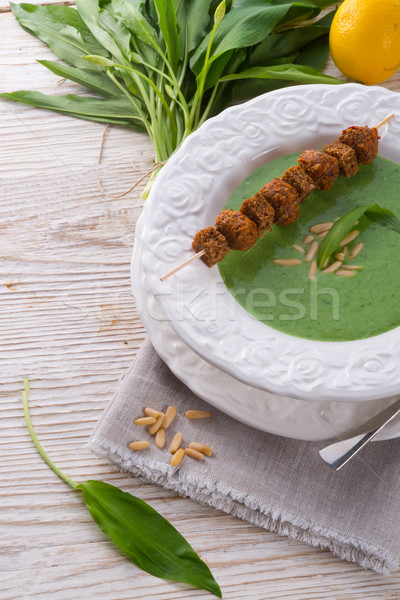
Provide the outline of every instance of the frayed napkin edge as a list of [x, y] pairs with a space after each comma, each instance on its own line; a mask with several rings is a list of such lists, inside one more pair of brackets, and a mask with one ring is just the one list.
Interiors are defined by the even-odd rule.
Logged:
[[129, 473], [144, 480], [161, 486], [198, 502], [247, 521], [259, 527], [324, 550], [328, 549], [335, 555], [349, 562], [357, 563], [361, 566], [382, 575], [389, 575], [398, 568], [398, 557], [376, 546], [353, 537], [345, 537], [330, 529], [297, 516], [287, 511], [263, 502], [259, 499], [215, 482], [202, 481], [186, 472], [184, 482], [180, 477], [178, 468], [171, 472], [170, 466], [161, 464], [146, 457], [146, 465], [139, 456], [135, 456], [135, 464], [130, 453], [123, 453], [120, 448], [94, 432], [88, 444], [88, 449], [100, 458], [107, 458], [116, 465], [121, 472]]

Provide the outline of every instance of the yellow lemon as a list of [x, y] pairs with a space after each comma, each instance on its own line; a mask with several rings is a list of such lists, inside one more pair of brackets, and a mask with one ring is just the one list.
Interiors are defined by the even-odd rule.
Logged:
[[333, 60], [340, 71], [349, 78], [365, 84], [375, 84], [386, 80], [400, 68], [400, 0], [345, 0], [339, 7], [333, 20], [330, 32], [330, 49]]

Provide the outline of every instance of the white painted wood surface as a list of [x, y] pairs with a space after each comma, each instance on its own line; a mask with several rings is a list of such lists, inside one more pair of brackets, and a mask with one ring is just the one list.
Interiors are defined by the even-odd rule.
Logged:
[[[112, 482], [146, 500], [175, 524], [212, 568], [227, 600], [333, 600], [391, 600], [400, 598], [400, 573], [384, 578], [344, 562], [325, 552], [256, 528], [241, 521], [117, 472], [112, 465], [89, 454], [86, 445], [90, 432], [112, 394], [118, 380], [134, 356], [145, 334], [130, 292], [129, 271], [134, 225], [142, 207], [138, 191], [118, 200], [104, 198], [97, 189], [97, 177], [100, 172], [108, 189], [121, 192], [149, 168], [153, 153], [147, 137], [114, 127], [107, 140], [102, 168], [96, 167], [103, 126], [23, 106], [0, 101], [1, 128], [0, 143], [0, 342], [1, 346], [0, 579], [0, 600], [69, 600], [180, 599], [212, 597], [201, 591], [156, 579], [142, 572], [119, 554], [92, 522], [79, 496], [65, 486], [44, 464], [34, 450], [23, 421], [20, 384], [24, 376], [30, 377], [32, 418], [39, 438], [55, 462], [75, 479], [98, 478]], [[0, 80], [1, 92], [21, 88], [63, 93], [79, 88], [66, 82], [56, 89], [57, 78], [33, 61], [38, 58], [51, 58], [51, 52], [17, 25], [5, 4], [0, 5]], [[387, 85], [400, 90], [398, 76]]]

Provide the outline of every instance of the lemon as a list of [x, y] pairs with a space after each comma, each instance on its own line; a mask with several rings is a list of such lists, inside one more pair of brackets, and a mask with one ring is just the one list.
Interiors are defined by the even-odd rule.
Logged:
[[375, 84], [386, 80], [400, 68], [400, 0], [345, 0], [339, 7], [331, 25], [330, 36], [330, 50], [334, 62], [340, 71], [349, 78], [365, 84]]

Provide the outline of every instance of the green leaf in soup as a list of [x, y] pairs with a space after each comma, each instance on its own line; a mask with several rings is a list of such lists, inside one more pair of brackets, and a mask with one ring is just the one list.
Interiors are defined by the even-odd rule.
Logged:
[[324, 74], [309, 67], [295, 64], [284, 64], [280, 65], [263, 67], [252, 67], [243, 71], [238, 73], [234, 73], [221, 77], [220, 82], [233, 80], [254, 78], [259, 79], [275, 79], [288, 80], [303, 83], [321, 83], [342, 84], [342, 81], [333, 77]]
[[332, 254], [346, 235], [352, 230], [355, 224], [365, 212], [367, 205], [362, 207], [355, 207], [339, 218], [333, 225], [326, 236], [319, 245], [318, 258], [318, 267], [321, 268], [325, 262]]
[[23, 91], [0, 94], [0, 96], [9, 100], [20, 102], [34, 106], [51, 110], [88, 120], [118, 124], [131, 126], [143, 132], [144, 128], [140, 121], [140, 117], [136, 112], [134, 106], [125, 98], [112, 98], [103, 100], [97, 98], [76, 96], [71, 94], [62, 96], [48, 96], [39, 92]]
[[327, 259], [332, 255], [343, 239], [354, 227], [356, 222], [360, 220], [364, 215], [371, 221], [400, 233], [400, 220], [395, 216], [393, 212], [376, 204], [373, 204], [354, 208], [343, 215], [335, 222], [324, 239], [320, 243], [318, 255], [318, 267], [321, 269]]
[[45, 60], [39, 60], [38, 62], [60, 77], [65, 77], [65, 78], [80, 84], [103, 96], [117, 96], [120, 94], [120, 90], [115, 85], [103, 72], [98, 72], [80, 69], [62, 64], [57, 62]]
[[[214, 39], [211, 52], [210, 61], [214, 60], [225, 52], [251, 46], [260, 42], [268, 35], [270, 34], [278, 23], [284, 16], [291, 6], [291, 2], [284, 5], [275, 5], [257, 0], [250, 0], [236, 8], [232, 8], [227, 14], [217, 28]], [[190, 64], [192, 71], [198, 76], [203, 64], [210, 37], [210, 33], [203, 41], [193, 55]]]
[[173, 0], [153, 0], [157, 14], [159, 28], [165, 43], [167, 57], [173, 70], [176, 72], [180, 54], [180, 42], [175, 13], [175, 8]]
[[[59, 57], [69, 64], [79, 67], [84, 66], [82, 55], [92, 53], [106, 56], [107, 52], [92, 35], [82, 20], [77, 10], [70, 7], [58, 6], [40, 6], [29, 4], [16, 4], [10, 3], [11, 7], [15, 17], [22, 27], [46, 43], [53, 51]], [[98, 70], [97, 66], [91, 65], [91, 70]]]
[[273, 59], [287, 56], [297, 51], [309, 43], [324, 35], [329, 34], [330, 27], [335, 11], [333, 11], [315, 23], [310, 25], [289, 29], [279, 33], [272, 33], [253, 49], [250, 60], [250, 66], [260, 66]]
[[400, 220], [395, 216], [393, 212], [388, 209], [383, 208], [376, 204], [368, 206], [365, 212], [365, 216], [374, 222], [380, 225], [388, 228], [400, 234]]
[[102, 530], [135, 564], [148, 573], [164, 579], [186, 583], [209, 591], [221, 598], [221, 591], [206, 564], [202, 561], [182, 535], [161, 515], [145, 502], [114, 486], [100, 481], [91, 480], [78, 484], [77, 489], [82, 490], [85, 503], [94, 520]]

